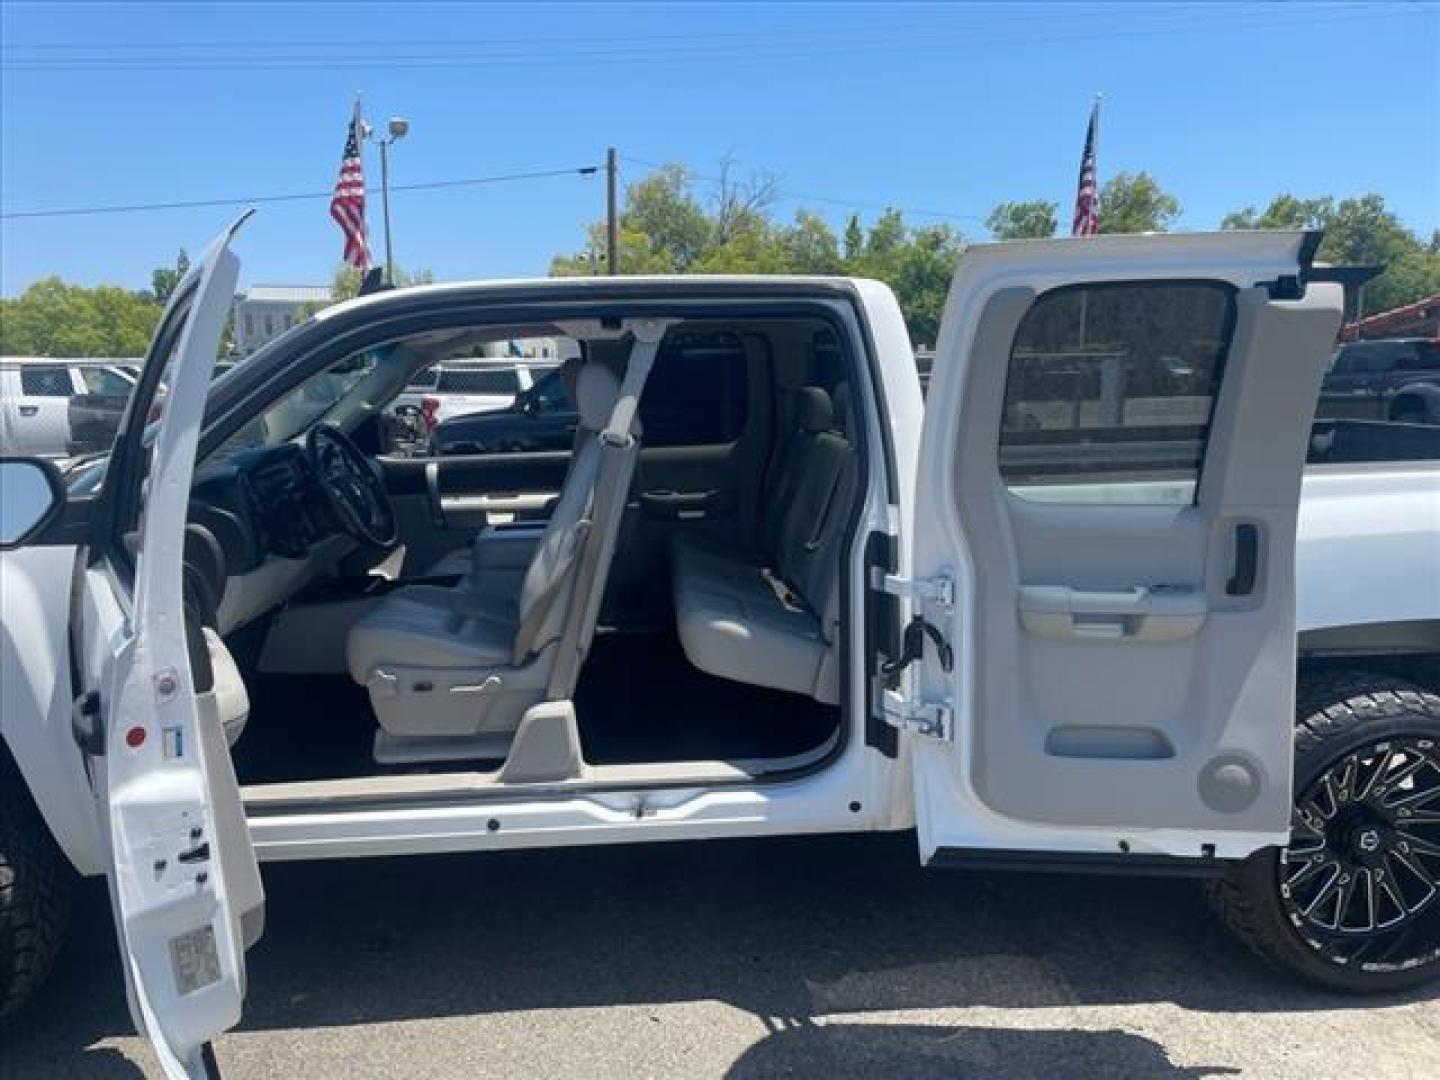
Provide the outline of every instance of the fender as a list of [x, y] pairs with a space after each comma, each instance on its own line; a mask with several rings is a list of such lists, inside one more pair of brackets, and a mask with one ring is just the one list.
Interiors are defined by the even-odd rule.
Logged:
[[80, 753], [70, 732], [73, 700], [68, 629], [72, 575], [75, 571], [78, 549], [70, 546], [38, 546], [0, 553], [0, 734], [52, 835], [77, 871], [87, 875], [104, 873], [102, 841], [93, 807], [93, 796]]

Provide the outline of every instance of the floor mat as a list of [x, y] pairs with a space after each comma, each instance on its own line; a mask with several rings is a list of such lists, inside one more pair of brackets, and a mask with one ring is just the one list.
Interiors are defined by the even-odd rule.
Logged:
[[[575, 700], [584, 756], [590, 764], [648, 763], [691, 760], [734, 760], [788, 756], [816, 748], [830, 736], [839, 722], [839, 709], [800, 695], [771, 690], [708, 675], [690, 665], [673, 633], [597, 636], [583, 670]], [[250, 721], [232, 753], [241, 784], [333, 779], [398, 772], [452, 772], [494, 767], [494, 762], [461, 761], [421, 766], [381, 767], [371, 759], [375, 722], [366, 691], [345, 675], [277, 675], [252, 673], [245, 678], [251, 701]]]
[[840, 711], [805, 696], [767, 689], [709, 675], [691, 666], [674, 634], [597, 636], [584, 668], [575, 698], [585, 759], [592, 764], [644, 763], [686, 760], [725, 760], [788, 756], [818, 747], [837, 728]]

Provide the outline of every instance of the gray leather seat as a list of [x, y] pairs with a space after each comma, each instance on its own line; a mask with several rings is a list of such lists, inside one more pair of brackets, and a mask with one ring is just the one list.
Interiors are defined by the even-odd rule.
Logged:
[[584, 365], [577, 380], [577, 404], [589, 436], [581, 441], [561, 493], [517, 588], [497, 589], [494, 583], [465, 583], [449, 588], [416, 585], [396, 590], [353, 627], [347, 641], [347, 663], [352, 677], [367, 688], [382, 731], [392, 737], [460, 737], [513, 732], [527, 709], [546, 697], [560, 639], [577, 594], [583, 553], [589, 541], [604, 448], [597, 433], [606, 427], [620, 398], [621, 380], [607, 365], [596, 362]]
[[[469, 588], [494, 591], [514, 586], [544, 525], [537, 523], [534, 529], [516, 528], [495, 532], [489, 529], [482, 530], [469, 545], [449, 552], [441, 557], [426, 569], [424, 576], [432, 578], [462, 577]], [[566, 357], [561, 366], [561, 375], [571, 402], [579, 402], [579, 374], [583, 363], [580, 357]], [[571, 452], [576, 453], [584, 441], [594, 437], [602, 429], [586, 426], [597, 417], [580, 411], [577, 403], [577, 428]], [[524, 557], [518, 560], [514, 552], [518, 550]], [[527, 533], [532, 539], [526, 544]]]
[[777, 509], [762, 522], [760, 551], [745, 553], [694, 540], [679, 538], [672, 548], [672, 574], [678, 633], [687, 658], [700, 669], [725, 678], [808, 695], [831, 704], [839, 699], [839, 575], [845, 522], [855, 490], [855, 454], [833, 413], [829, 394], [816, 386], [797, 391], [796, 429], [789, 440], [771, 503]]

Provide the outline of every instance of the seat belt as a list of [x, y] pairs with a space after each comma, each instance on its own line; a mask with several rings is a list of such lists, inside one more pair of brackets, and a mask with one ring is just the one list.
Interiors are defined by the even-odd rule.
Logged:
[[618, 396], [606, 428], [599, 434], [600, 460], [587, 532], [558, 653], [547, 690], [549, 701], [572, 698], [580, 670], [593, 638], [621, 520], [629, 497], [629, 489], [641, 442], [632, 432], [641, 395], [668, 326], [676, 320], [640, 319], [625, 321], [635, 338]]

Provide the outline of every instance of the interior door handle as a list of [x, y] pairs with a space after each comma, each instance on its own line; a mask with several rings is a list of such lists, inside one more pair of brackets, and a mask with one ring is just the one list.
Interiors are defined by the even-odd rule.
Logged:
[[1258, 570], [1259, 529], [1254, 523], [1241, 523], [1235, 526], [1234, 534], [1235, 544], [1235, 557], [1233, 573], [1227, 582], [1225, 590], [1228, 596], [1248, 596], [1254, 591]]
[[1019, 590], [1019, 618], [1024, 629], [1033, 636], [1050, 639], [1159, 643], [1182, 640], [1196, 634], [1208, 615], [1208, 606], [1201, 590], [1175, 585], [1136, 586], [1125, 590], [1086, 590], [1063, 586], [1024, 585]]

